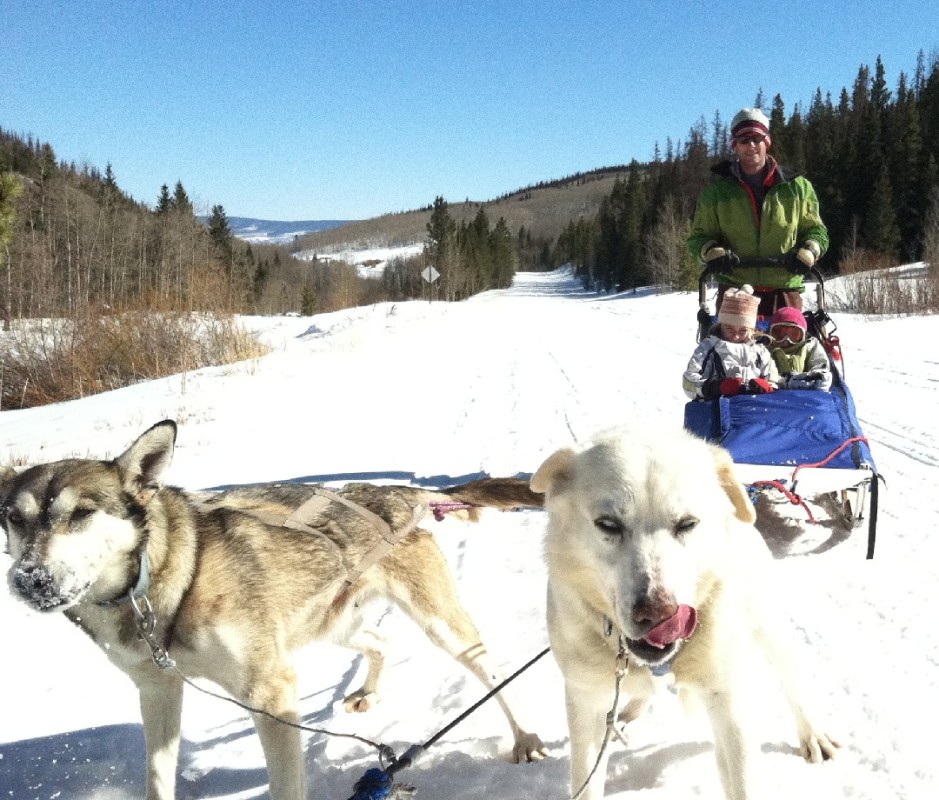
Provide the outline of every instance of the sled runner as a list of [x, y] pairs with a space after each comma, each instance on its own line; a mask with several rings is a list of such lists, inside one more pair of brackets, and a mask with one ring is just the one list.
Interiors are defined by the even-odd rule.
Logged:
[[[809, 274], [816, 282], [816, 309], [805, 312], [809, 335], [817, 337], [825, 346], [834, 379], [830, 392], [815, 390], [780, 390], [768, 394], [721, 397], [709, 401], [693, 400], [685, 405], [684, 426], [690, 431], [731, 451], [740, 479], [749, 487], [759, 509], [760, 502], [779, 502], [780, 495], [793, 505], [802, 507], [804, 520], [814, 524], [816, 513], [835, 514], [842, 526], [852, 531], [867, 521], [868, 533], [867, 559], [873, 557], [876, 533], [879, 475], [857, 418], [853, 398], [845, 380], [840, 343], [826, 308], [824, 280], [814, 267]], [[710, 314], [706, 293], [712, 272], [705, 268], [699, 279], [698, 341], [706, 335], [717, 319]], [[741, 262], [749, 266], [779, 265], [778, 259], [749, 259]], [[768, 328], [769, 320], [760, 320], [757, 328]]]

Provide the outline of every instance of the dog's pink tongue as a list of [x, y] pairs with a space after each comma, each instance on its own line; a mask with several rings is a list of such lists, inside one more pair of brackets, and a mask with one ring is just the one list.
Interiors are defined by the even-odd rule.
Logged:
[[697, 625], [697, 616], [696, 611], [693, 607], [686, 605], [680, 605], [676, 613], [653, 628], [643, 640], [647, 643], [658, 648], [663, 648], [667, 645], [677, 640], [690, 638]]

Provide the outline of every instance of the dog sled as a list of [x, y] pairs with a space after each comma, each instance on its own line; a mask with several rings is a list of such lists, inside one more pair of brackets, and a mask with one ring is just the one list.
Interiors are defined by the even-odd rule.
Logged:
[[[824, 281], [820, 273], [813, 267], [808, 276], [816, 285], [815, 309], [804, 310], [809, 335], [818, 338], [826, 349], [833, 377], [831, 390], [782, 390], [762, 395], [743, 394], [706, 401], [694, 400], [685, 405], [684, 428], [731, 451], [739, 478], [747, 486], [757, 508], [758, 519], [785, 517], [813, 524], [823, 524], [847, 533], [867, 525], [867, 559], [873, 558], [876, 536], [879, 477], [868, 445], [857, 419], [854, 401], [845, 379], [840, 341], [827, 310]], [[699, 277], [698, 341], [705, 337], [717, 319], [710, 311], [707, 294], [713, 271], [706, 268]], [[779, 259], [746, 259], [743, 266], [779, 266]], [[769, 320], [760, 318], [757, 327], [768, 332]]]

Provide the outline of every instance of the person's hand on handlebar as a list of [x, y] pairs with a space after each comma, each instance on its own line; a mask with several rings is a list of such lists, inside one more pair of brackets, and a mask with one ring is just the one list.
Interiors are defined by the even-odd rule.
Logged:
[[732, 273], [734, 269], [740, 262], [740, 258], [730, 249], [722, 246], [712, 240], [703, 246], [701, 253], [702, 259], [709, 268], [719, 273], [728, 274]]
[[819, 245], [814, 241], [809, 239], [793, 248], [789, 252], [786, 257], [786, 266], [790, 273], [795, 274], [805, 274], [815, 266], [817, 260], [821, 253]]

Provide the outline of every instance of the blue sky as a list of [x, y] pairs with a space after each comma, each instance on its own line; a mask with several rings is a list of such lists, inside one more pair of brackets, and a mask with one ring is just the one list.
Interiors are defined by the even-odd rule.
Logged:
[[440, 194], [450, 202], [490, 199], [523, 186], [603, 166], [650, 159], [656, 143], [683, 140], [698, 118], [730, 117], [762, 89], [768, 102], [779, 92], [789, 113], [796, 102], [806, 108], [818, 87], [834, 96], [852, 83], [859, 67], [882, 57], [892, 89], [901, 70], [912, 76], [920, 49], [929, 56], [939, 48], [935, 0], [776, 3], [672, 0], [549, 2], [312, 0], [308, 2], [183, 2], [0, 0], [0, 38], [4, 50], [0, 75], [0, 127], [50, 143], [60, 159], [103, 168], [110, 162], [120, 186], [136, 199], [153, 205], [162, 186], [181, 180], [200, 211], [220, 203], [229, 215], [285, 220], [362, 218], [428, 205]]

